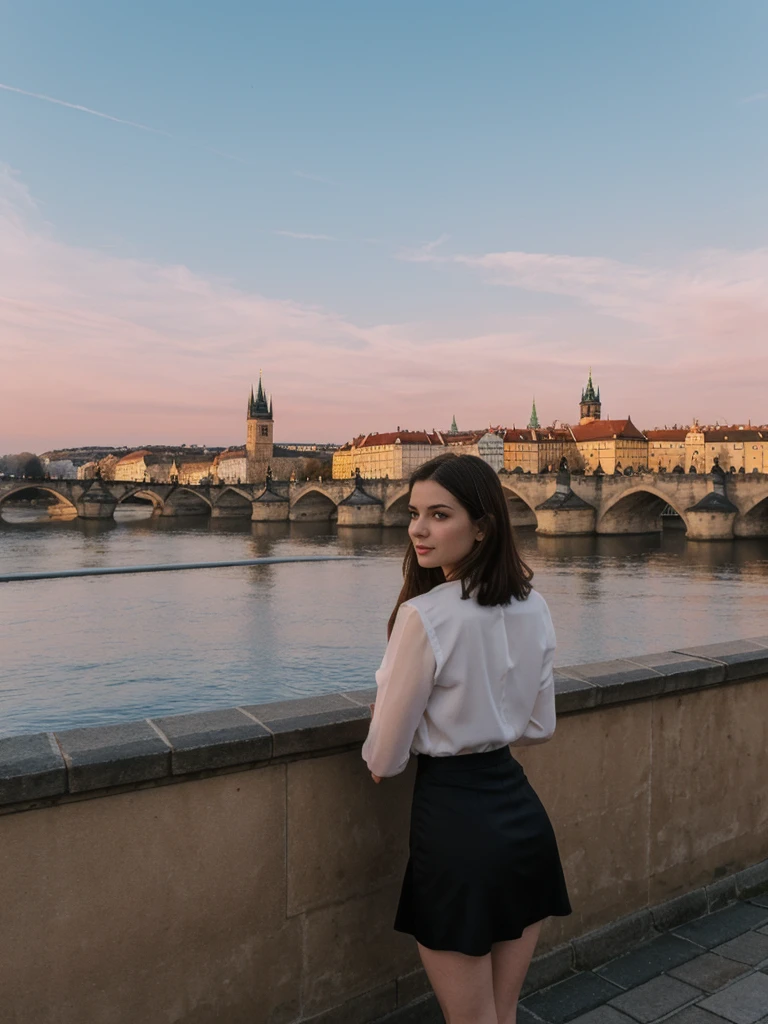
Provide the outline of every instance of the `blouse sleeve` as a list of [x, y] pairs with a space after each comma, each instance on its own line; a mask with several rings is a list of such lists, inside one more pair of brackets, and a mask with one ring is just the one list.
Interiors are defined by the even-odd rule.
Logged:
[[388, 777], [401, 773], [407, 766], [414, 735], [425, 710], [434, 685], [436, 666], [436, 660], [418, 610], [412, 606], [401, 605], [381, 665], [376, 674], [377, 694], [373, 715], [368, 735], [362, 749], [362, 756], [371, 772], [377, 776]]
[[554, 658], [556, 646], [556, 638], [551, 616], [547, 607], [545, 617], [545, 649], [537, 694], [530, 718], [521, 736], [510, 745], [515, 746], [531, 745], [546, 742], [554, 735], [556, 722], [554, 676]]

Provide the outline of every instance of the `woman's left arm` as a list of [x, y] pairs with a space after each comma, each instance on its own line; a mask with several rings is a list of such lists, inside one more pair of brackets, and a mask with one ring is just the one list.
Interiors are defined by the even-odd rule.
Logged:
[[377, 696], [368, 736], [362, 748], [362, 756], [374, 777], [390, 777], [401, 773], [407, 766], [414, 735], [427, 705], [435, 680], [436, 660], [418, 610], [412, 606], [402, 605], [398, 612], [382, 663], [376, 674]]

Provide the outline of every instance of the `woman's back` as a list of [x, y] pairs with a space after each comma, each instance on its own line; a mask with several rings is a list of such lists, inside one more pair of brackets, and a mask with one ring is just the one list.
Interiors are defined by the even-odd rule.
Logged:
[[378, 691], [375, 715], [363, 755], [376, 775], [393, 775], [404, 769], [410, 752], [444, 756], [493, 750], [503, 745], [542, 742], [553, 736], [555, 725], [553, 670], [555, 636], [549, 611], [543, 597], [533, 590], [527, 599], [503, 605], [482, 606], [472, 597], [461, 599], [461, 581], [448, 581], [402, 604], [382, 664], [376, 675]]

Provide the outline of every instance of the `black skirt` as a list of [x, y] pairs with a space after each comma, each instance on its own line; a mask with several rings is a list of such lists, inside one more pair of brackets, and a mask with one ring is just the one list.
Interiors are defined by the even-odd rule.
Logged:
[[488, 954], [493, 943], [519, 938], [526, 927], [549, 916], [567, 916], [571, 909], [554, 830], [545, 809], [508, 746], [484, 753], [437, 757], [419, 754], [413, 795], [410, 830], [410, 852], [394, 926], [396, 930], [413, 935], [421, 945], [434, 950], [451, 950], [475, 956]]

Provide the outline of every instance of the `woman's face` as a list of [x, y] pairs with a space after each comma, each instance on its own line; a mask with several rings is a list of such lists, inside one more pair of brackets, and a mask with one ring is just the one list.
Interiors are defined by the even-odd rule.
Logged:
[[476, 541], [482, 538], [483, 532], [472, 520], [467, 511], [451, 493], [434, 480], [417, 481], [412, 489], [409, 507], [410, 521], [408, 532], [417, 555], [419, 565], [424, 568], [442, 567], [447, 579], [452, 570], [472, 549]]

